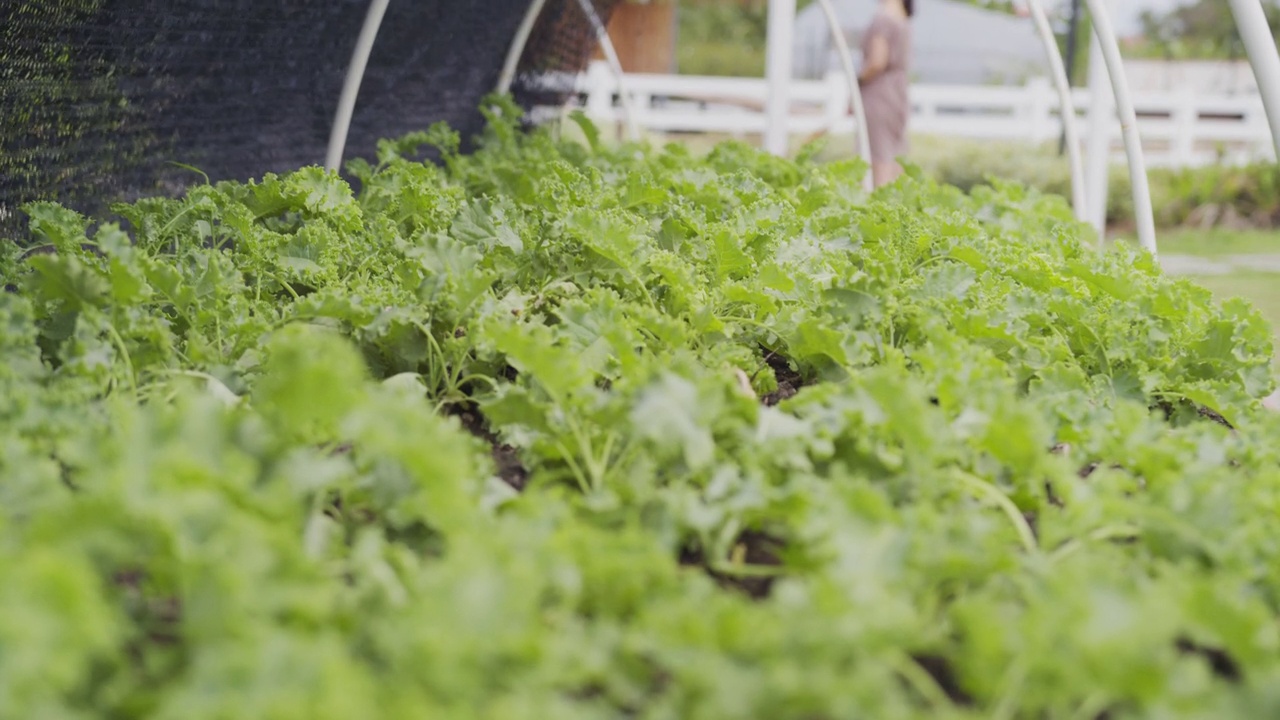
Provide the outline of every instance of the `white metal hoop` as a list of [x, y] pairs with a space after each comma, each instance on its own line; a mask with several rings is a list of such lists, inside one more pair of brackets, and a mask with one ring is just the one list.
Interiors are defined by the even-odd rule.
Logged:
[[532, 0], [524, 15], [511, 44], [508, 50], [496, 89], [497, 94], [504, 94], [508, 93], [513, 82], [520, 58], [523, 53], [536, 21], [546, 4], [546, 0]]
[[1048, 19], [1040, 0], [1028, 0], [1029, 8], [1045, 49], [1059, 97], [1060, 110], [1068, 154], [1071, 176], [1072, 202], [1076, 217], [1083, 221], [1088, 218], [1085, 180], [1080, 141], [1077, 125], [1076, 111], [1063, 59]]
[[768, 0], [766, 48], [766, 74], [768, 89], [766, 108], [767, 122], [764, 137], [764, 150], [776, 155], [785, 155], [788, 150], [790, 101], [789, 87], [791, 79], [794, 22], [796, 9], [796, 0]]
[[594, 29], [604, 55], [615, 77], [618, 87], [618, 91], [624, 115], [624, 120], [629, 139], [633, 141], [639, 140], [640, 133], [632, 97], [628, 90], [624, 72], [619, 58], [608, 34], [607, 29], [589, 0], [577, 0], [577, 4], [592, 25]]
[[1101, 47], [1103, 57], [1111, 80], [1126, 151], [1140, 245], [1154, 256], [1157, 252], [1155, 226], [1144, 156], [1137, 125], [1136, 112], [1124, 71], [1123, 62], [1114, 30], [1103, 0], [1086, 0], [1089, 8], [1095, 35]]
[[1096, 230], [1099, 247], [1105, 245], [1111, 144], [1110, 130], [1114, 113], [1114, 101], [1110, 91], [1105, 61], [1097, 37], [1092, 35], [1087, 38], [1089, 58], [1088, 75], [1089, 108], [1088, 119], [1089, 126], [1087, 143], [1086, 182], [1088, 221]]
[[[602, 21], [588, 0], [578, 0], [578, 5], [593, 27], [594, 32], [617, 83], [628, 135], [631, 140], [639, 140], [640, 133], [634, 105], [626, 87], [627, 83], [615, 48]], [[508, 94], [513, 83], [519, 63], [537, 20], [548, 0], [532, 0], [510, 45], [495, 89], [498, 94]]]
[[337, 170], [341, 162], [359, 90], [376, 37], [388, 6], [390, 0], [372, 0], [370, 5], [347, 71], [331, 131], [325, 165], [326, 169], [330, 171]]
[[1267, 116], [1278, 161], [1280, 161], [1280, 57], [1277, 53], [1276, 44], [1260, 0], [1230, 0], [1231, 8], [1257, 82]]
[[[858, 146], [860, 155], [867, 163], [871, 162], [870, 144], [866, 120], [859, 82], [850, 51], [837, 15], [831, 0], [818, 0], [827, 19], [833, 41], [840, 59], [848, 85], [858, 134]], [[869, 193], [873, 188], [873, 178], [869, 168], [863, 179], [863, 186]]]

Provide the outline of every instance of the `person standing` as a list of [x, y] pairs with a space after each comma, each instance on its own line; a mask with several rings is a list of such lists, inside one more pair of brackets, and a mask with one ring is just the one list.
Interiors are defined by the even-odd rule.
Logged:
[[865, 109], [874, 185], [879, 187], [896, 179], [902, 171], [897, 159], [907, 153], [907, 123], [910, 112], [909, 93], [909, 70], [912, 42], [910, 20], [914, 10], [914, 0], [881, 0], [876, 14], [863, 36], [862, 45], [864, 60], [858, 79]]

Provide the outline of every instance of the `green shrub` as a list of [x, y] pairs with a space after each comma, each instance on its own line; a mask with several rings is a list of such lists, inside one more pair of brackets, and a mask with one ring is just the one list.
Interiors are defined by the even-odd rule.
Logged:
[[714, 0], [693, 1], [685, 0], [677, 9], [679, 26], [677, 52], [677, 70], [684, 74], [741, 77], [758, 77], [763, 75], [765, 56], [765, 31], [767, 10], [764, 3], [747, 4]]
[[1280, 222], [1280, 165], [1269, 163], [1255, 163], [1241, 167], [1219, 166], [1156, 171], [1153, 175], [1153, 183], [1158, 184], [1162, 192], [1161, 220], [1168, 225], [1192, 225], [1202, 227], [1224, 226], [1234, 228], [1273, 228]]
[[[1280, 223], [1280, 166], [1268, 163], [1256, 163], [1243, 166], [1208, 166], [1189, 168], [1149, 168], [1148, 176], [1157, 224], [1166, 227], [1182, 226], [1244, 228], [1271, 228]], [[989, 177], [1001, 178], [1064, 197], [1070, 197], [1070, 169], [1066, 158], [1057, 154], [1057, 143], [1039, 145], [1011, 142], [971, 141], [933, 137], [914, 137], [910, 161], [919, 165], [931, 178], [967, 190], [986, 182]], [[1127, 166], [1118, 163], [1109, 169], [1107, 222], [1124, 226], [1133, 223], [1133, 204]]]

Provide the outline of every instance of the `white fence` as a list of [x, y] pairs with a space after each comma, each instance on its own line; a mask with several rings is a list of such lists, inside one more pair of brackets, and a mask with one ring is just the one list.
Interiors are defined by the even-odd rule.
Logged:
[[[1276, 159], [1261, 99], [1257, 95], [1214, 96], [1189, 92], [1175, 93], [1146, 93], [1135, 96], [1141, 134], [1150, 166], [1180, 166]], [[910, 94], [912, 106], [910, 130], [915, 134], [994, 140], [1053, 141], [1062, 133], [1056, 94], [1047, 81], [1039, 80], [1020, 87], [913, 85]], [[712, 133], [742, 136], [763, 133], [767, 122], [763, 109], [768, 93], [764, 79], [663, 75], [627, 74], [623, 82], [634, 100], [639, 127], [652, 131], [674, 133]], [[845, 78], [837, 74], [822, 80], [794, 80], [789, 132], [800, 137], [817, 133], [848, 134], [855, 132]], [[584, 74], [570, 80], [588, 115], [601, 124], [623, 122], [617, 80], [605, 65], [596, 62]], [[1087, 131], [1088, 92], [1082, 89], [1074, 95], [1082, 131]], [[1118, 159], [1124, 158], [1118, 121], [1112, 125], [1112, 145]]]

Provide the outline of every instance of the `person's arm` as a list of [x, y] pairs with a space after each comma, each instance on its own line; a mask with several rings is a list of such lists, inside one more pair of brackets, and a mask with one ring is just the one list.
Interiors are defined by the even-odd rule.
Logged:
[[884, 72], [888, 67], [890, 56], [890, 50], [887, 38], [881, 33], [868, 34], [864, 47], [864, 60], [862, 69], [858, 77], [859, 84], [865, 84]]

